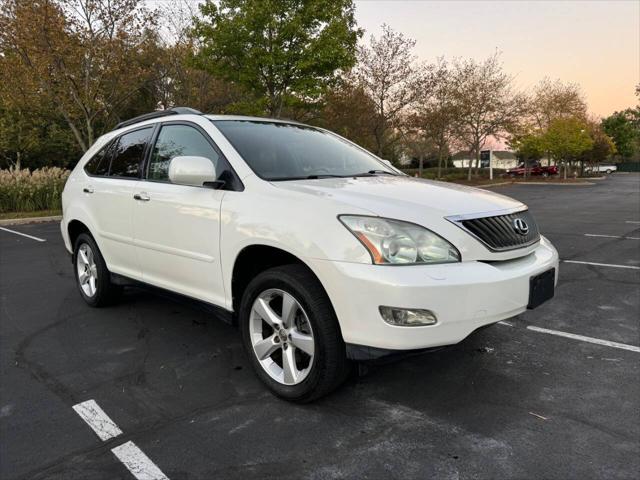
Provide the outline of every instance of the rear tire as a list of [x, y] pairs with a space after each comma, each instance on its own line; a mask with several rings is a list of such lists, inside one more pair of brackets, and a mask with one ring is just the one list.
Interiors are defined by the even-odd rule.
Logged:
[[309, 402], [329, 393], [342, 383], [349, 373], [350, 365], [346, 357], [345, 348], [336, 316], [328, 296], [315, 276], [303, 265], [285, 265], [264, 271], [254, 278], [247, 287], [241, 300], [238, 319], [243, 346], [257, 375], [275, 395], [287, 400], [300, 403]]
[[74, 245], [73, 258], [73, 266], [77, 283], [81, 296], [87, 304], [93, 307], [100, 307], [108, 305], [114, 302], [119, 296], [122, 291], [122, 287], [111, 283], [110, 273], [94, 239], [88, 233], [82, 233], [77, 238]]

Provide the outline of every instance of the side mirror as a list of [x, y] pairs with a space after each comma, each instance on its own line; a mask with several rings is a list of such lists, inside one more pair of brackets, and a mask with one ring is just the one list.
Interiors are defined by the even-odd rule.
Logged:
[[211, 160], [200, 156], [176, 156], [171, 161], [169, 167], [169, 180], [175, 184], [201, 187], [207, 182], [216, 182], [217, 178], [215, 168]]
[[383, 163], [389, 167], [394, 168], [391, 161], [385, 159], [381, 159], [382, 163]]

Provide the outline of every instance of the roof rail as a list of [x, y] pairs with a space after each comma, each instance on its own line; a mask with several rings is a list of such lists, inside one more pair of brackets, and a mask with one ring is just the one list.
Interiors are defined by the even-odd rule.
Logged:
[[115, 130], [122, 128], [144, 121], [165, 116], [179, 114], [194, 114], [201, 115], [203, 112], [187, 107], [173, 107], [172, 109], [156, 111], [141, 115], [121, 122], [117, 124], [114, 128]]

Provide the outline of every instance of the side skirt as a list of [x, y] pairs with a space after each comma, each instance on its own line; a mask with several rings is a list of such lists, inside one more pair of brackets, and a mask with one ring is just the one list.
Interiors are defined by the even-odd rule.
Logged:
[[181, 294], [139, 281], [119, 274], [111, 273], [110, 277], [112, 284], [128, 287], [140, 288], [153, 294], [170, 300], [176, 302], [189, 305], [195, 309], [203, 311], [212, 314], [227, 323], [232, 325], [236, 324], [234, 313], [222, 307]]

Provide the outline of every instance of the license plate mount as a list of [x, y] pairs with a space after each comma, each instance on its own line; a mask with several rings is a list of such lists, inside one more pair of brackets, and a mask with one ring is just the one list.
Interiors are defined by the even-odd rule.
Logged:
[[529, 309], [533, 309], [554, 297], [555, 283], [555, 267], [530, 278], [530, 284], [529, 299], [527, 307]]

